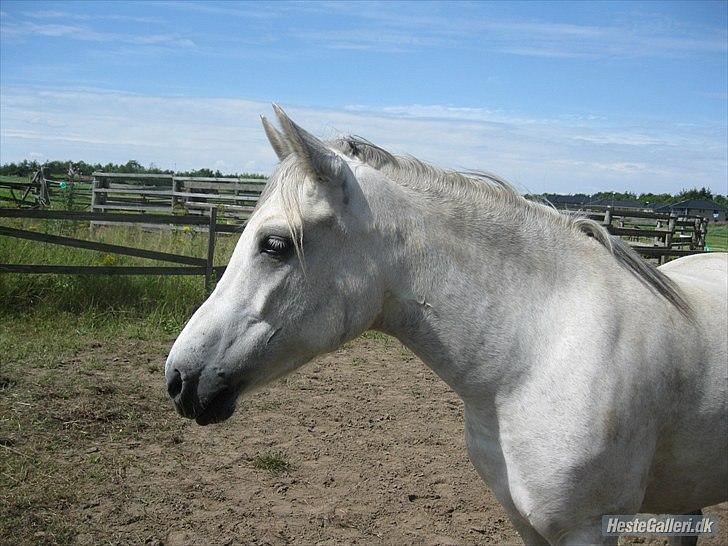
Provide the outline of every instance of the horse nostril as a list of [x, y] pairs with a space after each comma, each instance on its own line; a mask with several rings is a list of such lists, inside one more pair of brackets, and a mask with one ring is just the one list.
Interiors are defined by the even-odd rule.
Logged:
[[175, 369], [171, 378], [168, 382], [167, 386], [170, 397], [174, 399], [180, 393], [182, 389], [183, 383], [180, 372]]

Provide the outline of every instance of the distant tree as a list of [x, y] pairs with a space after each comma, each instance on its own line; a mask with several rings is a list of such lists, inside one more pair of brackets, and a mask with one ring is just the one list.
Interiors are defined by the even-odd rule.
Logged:
[[121, 166], [119, 172], [126, 173], [138, 174], [142, 174], [146, 173], [145, 167], [135, 160], [129, 160], [125, 165]]
[[676, 196], [678, 201], [696, 199], [713, 200], [714, 196], [711, 190], [702, 186], [700, 189], [695, 188], [687, 189], [682, 189], [680, 193]]
[[638, 200], [644, 203], [649, 204], [660, 203], [665, 204], [669, 204], [674, 202], [674, 195], [667, 193], [658, 194], [650, 193], [643, 193], [639, 195]]
[[146, 169], [146, 173], [151, 174], [173, 174], [175, 173], [171, 170], [158, 168], [154, 163], [150, 163], [149, 167], [147, 168]]
[[53, 160], [47, 162], [43, 165], [46, 175], [62, 175], [67, 173], [70, 162], [66, 161]]
[[717, 194], [715, 194], [713, 199], [714, 201], [728, 210], [728, 197], [723, 195]]
[[598, 192], [592, 195], [592, 200], [606, 199], [621, 200], [637, 200], [637, 195], [632, 192]]
[[[84, 161], [52, 160], [42, 164], [47, 175], [62, 176], [66, 175], [71, 164], [76, 172], [85, 175], [90, 175], [95, 171], [115, 173], [144, 174], [175, 174], [173, 170], [160, 168], [153, 163], [146, 167], [136, 160], [130, 160], [123, 164], [108, 163], [104, 164], [97, 163], [93, 164]], [[21, 176], [26, 177], [31, 175], [42, 166], [36, 161], [28, 161], [27, 159], [20, 162], [13, 162], [0, 165], [0, 175], [11, 176]], [[217, 169], [201, 168], [193, 170], [178, 172], [176, 174], [183, 176], [214, 177], [233, 177], [263, 179], [267, 177], [258, 173], [224, 173]]]
[[215, 173], [211, 169], [205, 168], [200, 169], [182, 172], [177, 172], [178, 175], [194, 177], [214, 177]]
[[0, 169], [0, 174], [7, 176], [16, 176], [25, 177], [29, 176], [39, 168], [39, 164], [35, 160], [30, 162], [26, 159], [19, 163], [14, 163], [4, 164]]

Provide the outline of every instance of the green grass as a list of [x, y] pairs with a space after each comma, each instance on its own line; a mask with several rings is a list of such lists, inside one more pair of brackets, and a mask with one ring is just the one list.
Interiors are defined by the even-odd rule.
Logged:
[[[56, 183], [51, 185], [51, 209], [64, 210], [87, 210], [90, 208], [92, 184], [85, 182], [76, 182], [73, 190], [69, 189], [60, 189]], [[18, 189], [14, 190], [14, 197], [9, 188], [0, 188], [0, 196], [9, 199], [19, 199], [23, 196], [24, 190]], [[25, 177], [0, 175], [0, 182], [13, 182], [26, 184], [30, 181], [30, 177]], [[2, 198], [0, 201], [0, 206], [14, 208], [17, 204]], [[26, 204], [33, 203], [33, 196], [29, 195], [25, 202]], [[54, 183], [59, 181], [54, 179]]]
[[[39, 310], [43, 313], [66, 313], [81, 314], [94, 321], [115, 323], [118, 319], [141, 319], [139, 335], [152, 323], [166, 325], [173, 330], [178, 328], [205, 298], [203, 276], [86, 276], [31, 274], [1, 274], [0, 279], [0, 316]], [[4, 219], [1, 224], [26, 229], [121, 245], [205, 258], [207, 249], [207, 234], [193, 231], [143, 231], [137, 228], [119, 227], [99, 227], [92, 233], [87, 223], [64, 221], [42, 221]], [[78, 265], [175, 265], [170, 263], [12, 238], [3, 236], [0, 240], [0, 263]], [[216, 265], [223, 265], [228, 262], [238, 236], [220, 236], [217, 241], [215, 261]]]
[[28, 182], [30, 177], [12, 176], [4, 175], [0, 175], [0, 181], [5, 182]]
[[708, 233], [706, 239], [706, 246], [710, 248], [710, 250], [717, 251], [728, 251], [728, 224], [709, 224], [708, 229]]
[[280, 454], [272, 453], [266, 453], [255, 456], [251, 461], [251, 464], [254, 468], [265, 471], [271, 474], [276, 475], [291, 471], [294, 466]]

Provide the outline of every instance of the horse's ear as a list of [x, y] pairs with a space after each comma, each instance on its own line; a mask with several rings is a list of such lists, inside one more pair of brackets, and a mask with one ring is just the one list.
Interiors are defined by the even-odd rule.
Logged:
[[266, 135], [279, 160], [283, 161], [292, 151], [285, 138], [265, 117], [261, 115], [261, 121]]
[[293, 122], [277, 104], [273, 104], [274, 110], [280, 122], [284, 136], [292, 152], [296, 154], [304, 167], [307, 171], [321, 181], [340, 181], [347, 176], [348, 166], [342, 158], [331, 150], [321, 141]]

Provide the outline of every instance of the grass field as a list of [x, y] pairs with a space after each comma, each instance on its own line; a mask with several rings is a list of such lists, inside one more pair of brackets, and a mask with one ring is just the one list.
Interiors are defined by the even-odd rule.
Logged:
[[12, 176], [4, 175], [0, 175], [0, 181], [9, 182], [28, 182], [29, 178], [29, 177]]
[[[91, 199], [91, 184], [87, 182], [76, 182], [72, 188], [61, 189], [57, 183], [62, 179], [54, 177], [54, 181], [51, 185], [51, 204], [52, 208], [63, 210], [89, 210]], [[17, 200], [23, 197], [24, 191], [20, 189], [16, 189], [13, 193], [9, 188], [0, 187], [0, 206], [6, 207], [8, 206], [12, 207], [17, 206]], [[0, 175], [0, 182], [28, 183], [31, 177], [24, 177]], [[27, 207], [35, 202], [31, 193], [24, 202]]]
[[728, 251], [728, 224], [709, 224], [708, 229], [708, 233], [706, 239], [706, 246], [713, 251]]
[[[115, 276], [27, 275], [7, 274], [0, 276], [0, 315], [25, 314], [29, 312], [48, 314], [69, 313], [91, 317], [102, 323], [127, 318], [153, 328], [155, 324], [164, 325], [170, 331], [177, 330], [204, 299], [204, 281], [202, 276]], [[87, 222], [10, 220], [5, 218], [2, 224], [43, 232], [204, 258], [207, 251], [207, 234], [193, 231], [147, 231], [126, 227], [99, 227], [91, 234]], [[0, 262], [9, 263], [79, 265], [174, 265], [164, 262], [5, 237], [0, 237]], [[215, 265], [226, 265], [239, 235], [219, 235], [217, 239]]]

